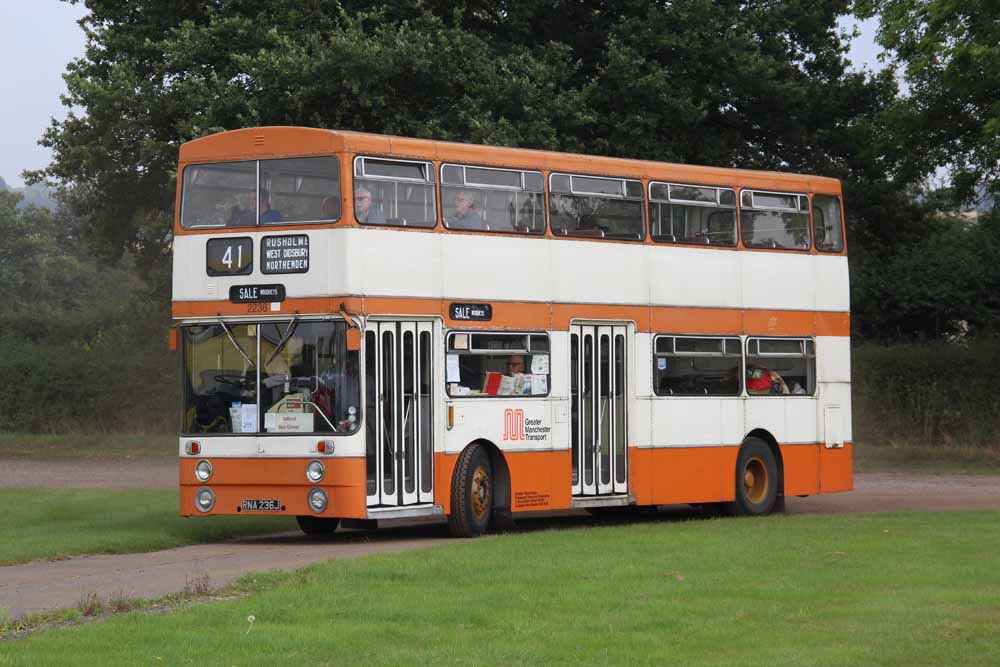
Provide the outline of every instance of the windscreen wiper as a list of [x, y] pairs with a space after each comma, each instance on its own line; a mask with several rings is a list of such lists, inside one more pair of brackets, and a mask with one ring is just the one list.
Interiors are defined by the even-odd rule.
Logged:
[[220, 319], [216, 322], [223, 328], [229, 339], [250, 367], [255, 367], [254, 363], [251, 359], [245, 352], [239, 344], [224, 321]]
[[274, 351], [265, 363], [265, 367], [271, 363], [280, 352], [291, 336], [298, 324], [298, 317], [294, 317], [290, 323], [286, 331], [278, 343]]

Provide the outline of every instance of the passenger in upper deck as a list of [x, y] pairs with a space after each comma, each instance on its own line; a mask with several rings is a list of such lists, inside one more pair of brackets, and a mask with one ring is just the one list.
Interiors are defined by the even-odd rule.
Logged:
[[473, 230], [481, 230], [485, 228], [482, 214], [477, 206], [473, 195], [466, 191], [458, 191], [455, 195], [453, 200], [454, 210], [453, 214], [446, 217], [445, 221], [450, 229]]
[[251, 191], [239, 192], [235, 197], [235, 202], [228, 210], [228, 218], [225, 224], [228, 227], [233, 227], [252, 226], [256, 225], [256, 204], [254, 200], [254, 193]]
[[360, 186], [355, 189], [355, 217], [359, 222], [371, 224], [385, 224], [386, 220], [383, 211], [378, 207], [372, 207], [372, 194], [367, 188]]
[[270, 195], [269, 190], [260, 190], [260, 209], [261, 207], [260, 220], [261, 223], [274, 223], [283, 221], [283, 216], [278, 210], [271, 208]]

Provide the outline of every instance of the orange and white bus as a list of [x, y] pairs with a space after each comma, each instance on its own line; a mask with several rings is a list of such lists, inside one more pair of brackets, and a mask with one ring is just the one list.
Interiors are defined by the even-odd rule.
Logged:
[[784, 498], [852, 489], [848, 270], [840, 183], [830, 178], [639, 161], [292, 127], [267, 127], [223, 132], [181, 146], [174, 232], [173, 315], [182, 356], [183, 402], [179, 448], [182, 515], [281, 514], [296, 516], [305, 533], [331, 533], [339, 524], [408, 517], [447, 517], [454, 535], [478, 536], [496, 520], [526, 512], [626, 505], [719, 504], [753, 516], [781, 509]]

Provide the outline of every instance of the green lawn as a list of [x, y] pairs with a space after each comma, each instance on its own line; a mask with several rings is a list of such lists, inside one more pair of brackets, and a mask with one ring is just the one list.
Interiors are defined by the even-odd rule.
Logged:
[[178, 515], [178, 491], [174, 489], [108, 491], [75, 489], [0, 489], [0, 505], [6, 509], [0, 515], [0, 565], [39, 559], [52, 559], [81, 554], [138, 552], [157, 550], [188, 544], [216, 541], [236, 536], [264, 534], [297, 529], [294, 520], [288, 517], [241, 517], [183, 518]]
[[978, 474], [1000, 474], [1000, 447], [970, 447], [942, 445], [932, 447], [906, 443], [873, 443], [866, 440], [854, 445], [854, 472], [885, 471], [928, 474], [945, 473]]
[[1000, 512], [972, 513], [792, 516], [753, 520], [664, 521], [620, 526], [524, 533], [466, 541], [445, 540], [434, 549], [314, 565], [243, 599], [197, 605], [163, 614], [131, 613], [107, 621], [40, 633], [0, 645], [0, 665], [133, 664], [469, 664], [844, 665], [1000, 665], [1000, 582], [995, 555], [1000, 552]]
[[0, 433], [0, 458], [43, 460], [158, 460], [167, 461], [176, 460], [178, 452], [178, 437], [173, 434], [129, 434], [119, 433], [50, 435], [21, 433]]

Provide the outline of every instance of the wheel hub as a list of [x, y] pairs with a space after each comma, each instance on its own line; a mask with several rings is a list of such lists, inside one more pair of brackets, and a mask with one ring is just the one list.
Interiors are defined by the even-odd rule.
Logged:
[[743, 484], [745, 496], [754, 504], [761, 503], [767, 496], [769, 489], [769, 481], [767, 468], [763, 460], [759, 457], [751, 457], [745, 465], [743, 475]]
[[471, 489], [472, 510], [478, 520], [482, 520], [488, 512], [490, 491], [489, 486], [489, 478], [486, 469], [482, 466], [478, 466], [473, 474]]

